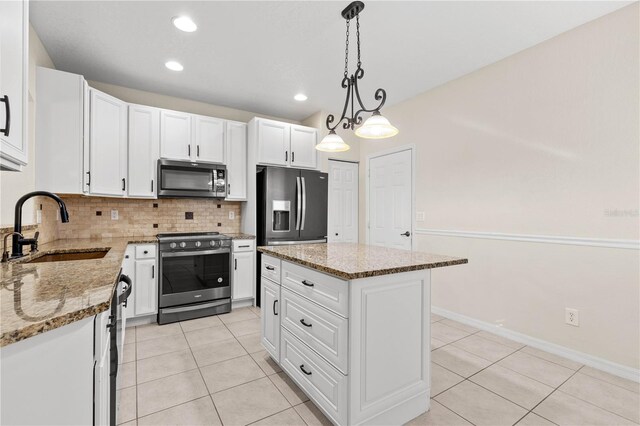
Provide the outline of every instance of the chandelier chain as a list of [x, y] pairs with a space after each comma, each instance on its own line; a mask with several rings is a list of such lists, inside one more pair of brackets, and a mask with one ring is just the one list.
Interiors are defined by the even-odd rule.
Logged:
[[344, 77], [348, 79], [348, 69], [349, 39], [349, 33], [350, 35], [349, 29], [350, 21], [348, 18], [346, 21], [346, 34], [345, 55], [345, 62]]
[[360, 41], [360, 32], [359, 15], [356, 15], [356, 26], [357, 46], [357, 67], [361, 69], [361, 64]]

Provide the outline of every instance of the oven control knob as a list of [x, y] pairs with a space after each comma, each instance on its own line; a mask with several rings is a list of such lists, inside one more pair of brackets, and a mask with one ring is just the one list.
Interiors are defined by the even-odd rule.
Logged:
[[200, 241], [196, 241], [195, 243], [195, 247], [199, 247], [201, 246], [201, 242]]
[[211, 247], [216, 247], [218, 244], [218, 242], [214, 240], [211, 240], [213, 241], [209, 241], [211, 242], [209, 243]]
[[175, 247], [177, 246], [175, 242], [171, 242], [173, 243], [169, 243], [171, 244], [169, 245], [171, 249], [177, 248]]
[[180, 242], [180, 244], [179, 244], [181, 248], [185, 248], [186, 247], [186, 243], [184, 242]]

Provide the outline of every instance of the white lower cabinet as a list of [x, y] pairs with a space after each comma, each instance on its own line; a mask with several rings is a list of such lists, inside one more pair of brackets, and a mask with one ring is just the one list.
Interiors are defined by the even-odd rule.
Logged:
[[110, 425], [110, 390], [111, 386], [110, 379], [110, 334], [107, 326], [109, 322], [110, 309], [96, 316], [95, 325], [95, 357], [94, 380], [94, 411], [95, 425]]
[[262, 343], [264, 347], [274, 360], [279, 362], [280, 358], [280, 318], [278, 312], [280, 308], [279, 304], [280, 300], [280, 285], [277, 284], [262, 276], [261, 301], [261, 309]]
[[127, 305], [125, 312], [127, 318], [134, 318], [157, 314], [158, 305], [157, 294], [158, 296], [157, 271], [156, 244], [137, 244], [135, 245], [128, 245], [125, 253], [125, 257], [122, 264], [122, 273], [129, 276], [132, 280], [133, 284], [133, 290], [127, 301]]
[[255, 247], [254, 240], [233, 240], [232, 265], [232, 301], [253, 299], [255, 284], [254, 278], [255, 270]]

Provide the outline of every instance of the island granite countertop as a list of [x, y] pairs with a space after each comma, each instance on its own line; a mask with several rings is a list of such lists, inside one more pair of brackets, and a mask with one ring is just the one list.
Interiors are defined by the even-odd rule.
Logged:
[[265, 254], [295, 263], [348, 280], [378, 276], [411, 271], [444, 267], [468, 263], [468, 259], [427, 253], [423, 252], [388, 248], [378, 246], [349, 243], [327, 243], [323, 244], [301, 244], [282, 246], [261, 246], [256, 249]]
[[[127, 244], [156, 243], [156, 236], [95, 239], [64, 239], [42, 244], [38, 253], [0, 265], [0, 347], [2, 347], [97, 314], [109, 309], [117, 277], [120, 270]], [[30, 259], [53, 253], [60, 253], [82, 251], [87, 252], [101, 250], [110, 250], [103, 258], [59, 262], [25, 263]]]

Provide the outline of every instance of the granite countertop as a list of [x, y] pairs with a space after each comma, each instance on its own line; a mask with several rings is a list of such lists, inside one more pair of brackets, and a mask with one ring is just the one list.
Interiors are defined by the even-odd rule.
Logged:
[[251, 240], [255, 240], [256, 236], [254, 235], [242, 233], [225, 233], [223, 234], [230, 237], [234, 240], [246, 240], [244, 239]]
[[[0, 264], [0, 347], [10, 344], [100, 313], [109, 308], [112, 296], [127, 244], [158, 242], [154, 237], [135, 237], [92, 239], [74, 239], [58, 240], [41, 245], [38, 254], [20, 259]], [[46, 254], [79, 251], [95, 251], [101, 249], [109, 250], [104, 258], [59, 262], [25, 263], [29, 259], [42, 256]]]
[[450, 266], [468, 263], [468, 259], [420, 252], [349, 243], [326, 243], [324, 244], [307, 244], [280, 246], [261, 246], [256, 249], [261, 252], [285, 260], [289, 261], [348, 280], [426, 269]]

